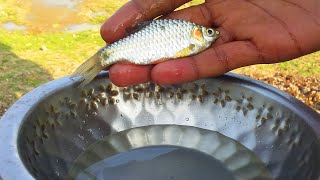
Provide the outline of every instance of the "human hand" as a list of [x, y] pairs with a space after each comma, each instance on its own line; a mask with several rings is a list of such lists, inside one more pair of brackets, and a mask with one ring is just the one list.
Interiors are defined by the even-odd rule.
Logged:
[[260, 0], [208, 0], [203, 4], [173, 12], [174, 9], [189, 1], [187, 0], [132, 0], [126, 4], [104, 23], [101, 29], [101, 34], [103, 38], [107, 43], [111, 43], [125, 36], [131, 28], [137, 24], [147, 20], [151, 20], [161, 15], [165, 18], [189, 20], [204, 26], [212, 26], [217, 27], [220, 32], [220, 38], [216, 41], [212, 47], [200, 54], [190, 57], [167, 61], [156, 65], [148, 65], [144, 66], [125, 64], [114, 64], [110, 69], [110, 78], [113, 83], [119, 86], [125, 86], [152, 81], [159, 84], [172, 84], [193, 81], [201, 78], [217, 76], [234, 69], [248, 65], [274, 63], [285, 61], [320, 50], [320, 0], [273, 0], [268, 1]]

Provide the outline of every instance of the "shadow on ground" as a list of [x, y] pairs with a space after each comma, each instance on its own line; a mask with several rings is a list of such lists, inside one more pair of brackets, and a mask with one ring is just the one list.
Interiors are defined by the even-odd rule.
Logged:
[[31, 61], [26, 59], [22, 59], [12, 52], [10, 47], [0, 42], [0, 83], [2, 86], [0, 89], [0, 116], [2, 116], [7, 109], [17, 100], [23, 95], [38, 86], [48, 81], [53, 80], [52, 76], [44, 69], [38, 65]]

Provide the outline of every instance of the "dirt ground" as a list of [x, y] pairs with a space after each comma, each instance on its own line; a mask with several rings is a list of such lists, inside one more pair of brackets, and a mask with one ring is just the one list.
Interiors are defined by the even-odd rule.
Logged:
[[244, 73], [242, 74], [264, 82], [290, 94], [309, 106], [319, 113], [320, 113], [320, 77], [302, 77], [295, 75], [296, 76], [281, 73], [269, 74], [248, 73]]

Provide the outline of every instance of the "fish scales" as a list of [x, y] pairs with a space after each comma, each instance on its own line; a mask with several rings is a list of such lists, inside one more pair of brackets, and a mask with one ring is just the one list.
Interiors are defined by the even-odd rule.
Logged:
[[145, 65], [148, 64], [155, 64], [168, 59], [174, 59], [194, 55], [207, 49], [219, 36], [219, 31], [208, 27], [201, 26], [189, 21], [169, 19], [161, 19], [157, 20], [154, 20], [144, 26], [140, 29], [126, 37], [104, 47], [80, 66], [71, 77], [82, 76], [80, 85], [83, 86], [90, 82], [100, 71], [117, 62], [126, 61], [135, 64]]
[[118, 43], [112, 44], [103, 51], [107, 52], [110, 51], [112, 52], [107, 59], [103, 63], [107, 64], [119, 61], [125, 59], [130, 61], [130, 60], [137, 64], [150, 64], [150, 62], [161, 59], [174, 58], [177, 53], [190, 45], [190, 37], [192, 30], [196, 25], [193, 23], [184, 23], [182, 24], [177, 21], [155, 21], [151, 23], [146, 27], [124, 39], [120, 40]]

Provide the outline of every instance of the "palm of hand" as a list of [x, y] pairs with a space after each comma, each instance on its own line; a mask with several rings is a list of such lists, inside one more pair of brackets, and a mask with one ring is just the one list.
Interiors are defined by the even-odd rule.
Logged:
[[[235, 46], [243, 46], [247, 45], [248, 50], [253, 51], [256, 57], [251, 57], [256, 60], [239, 65], [246, 65], [258, 63], [271, 63], [283, 61], [309, 53], [315, 50], [311, 47], [318, 45], [319, 48], [319, 42], [314, 41], [310, 41], [310, 38], [317, 36], [318, 31], [314, 31], [320, 28], [320, 18], [316, 19], [316, 14], [297, 3], [281, 0], [266, 1], [260, 0], [251, 1], [247, 0], [231, 0], [216, 2], [218, 1], [213, 0], [202, 6], [202, 11], [213, 12], [206, 18], [208, 22], [211, 19], [225, 32], [224, 43], [231, 43], [240, 42], [242, 43], [231, 44]], [[231, 69], [238, 66], [236, 66], [229, 68]], [[228, 60], [228, 57], [223, 58]]]
[[[118, 85], [122, 86], [144, 82], [152, 80], [161, 84], [167, 84], [191, 81], [201, 78], [219, 75], [236, 68], [248, 65], [262, 63], [272, 63], [284, 61], [318, 50], [320, 46], [320, 14], [316, 7], [320, 8], [320, 5], [317, 0], [306, 0], [303, 2], [299, 0], [273, 0], [269, 1], [257, 0], [208, 0], [203, 4], [168, 14], [166, 18], [176, 18], [189, 20], [205, 26], [216, 26], [221, 33], [221, 38], [208, 50], [196, 56], [169, 61], [154, 66], [114, 65], [110, 71], [110, 77], [112, 81]], [[125, 35], [125, 30], [133, 24], [152, 18], [165, 13], [186, 2], [186, 0], [181, 0], [149, 1], [149, 3], [141, 3], [144, 1], [135, 0], [130, 2], [125, 6], [102, 26], [102, 35], [107, 42], [112, 42]], [[114, 33], [113, 37], [106, 37], [110, 33]], [[126, 15], [128, 19], [119, 19]], [[118, 22], [122, 26], [115, 26]], [[129, 9], [132, 15], [127, 14]], [[158, 7], [154, 9], [150, 7]]]

